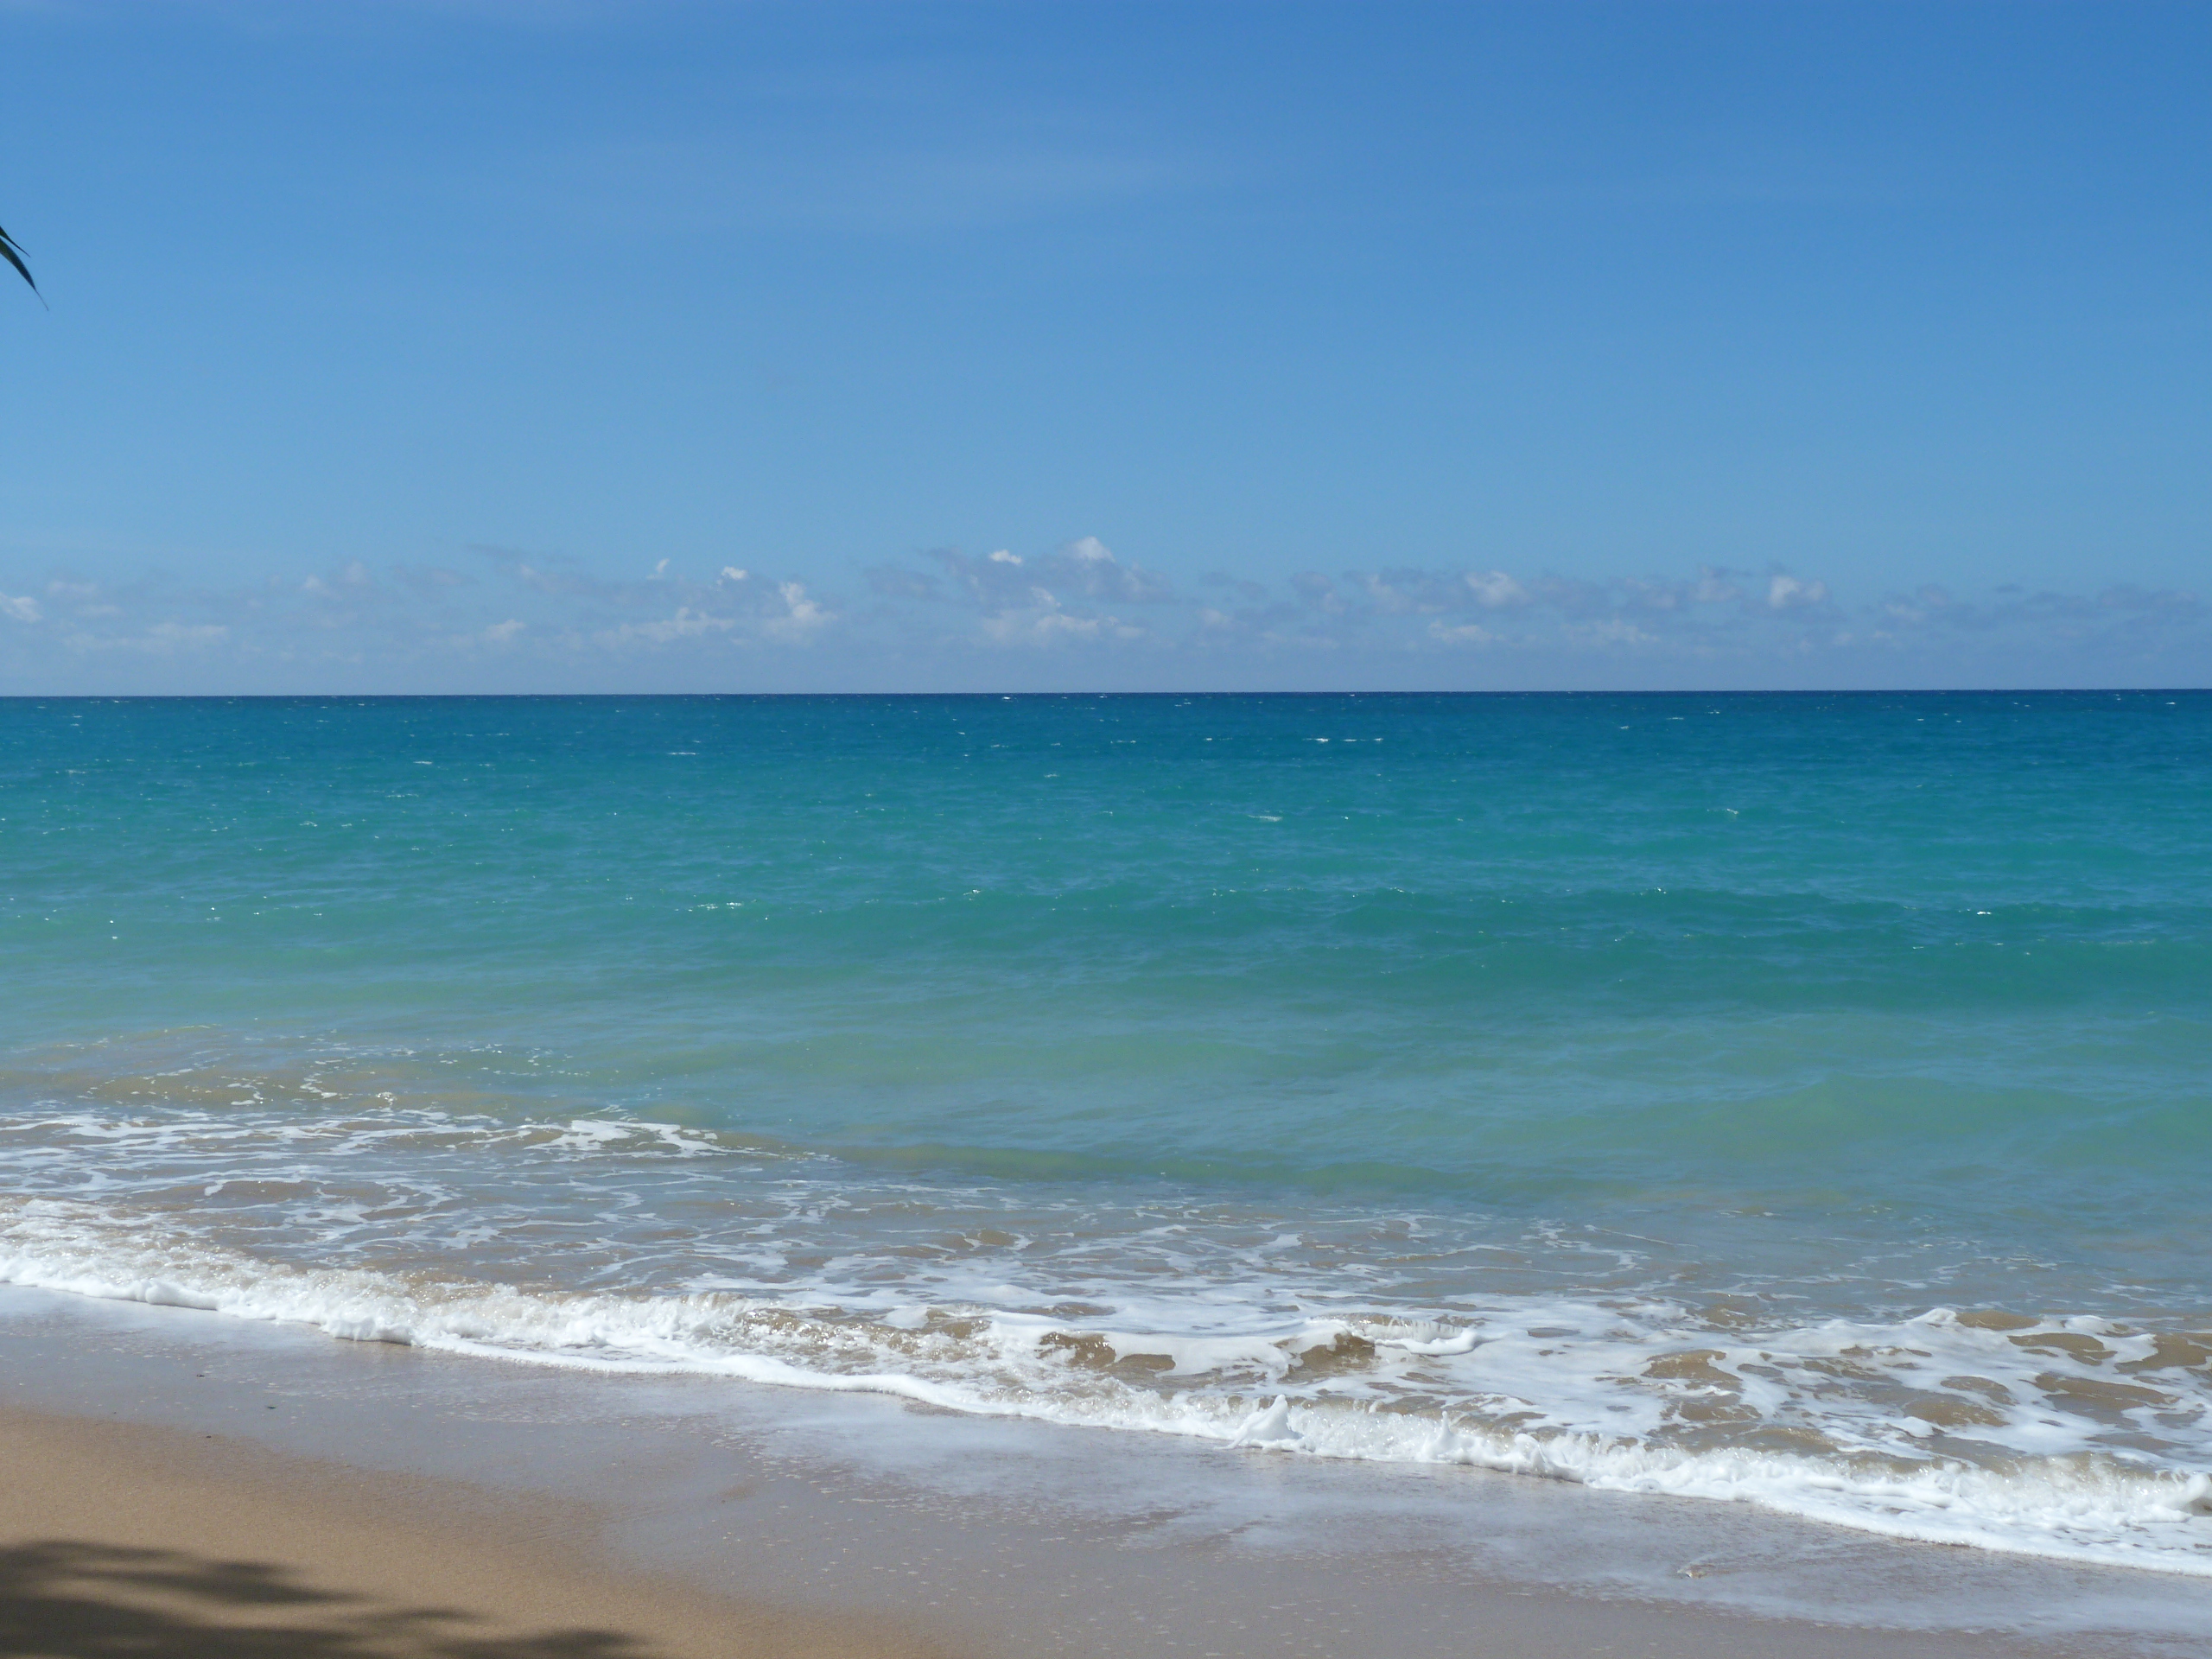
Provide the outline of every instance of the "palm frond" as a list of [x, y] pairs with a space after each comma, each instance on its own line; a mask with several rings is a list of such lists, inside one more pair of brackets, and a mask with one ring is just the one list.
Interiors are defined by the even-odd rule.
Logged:
[[27, 266], [19, 246], [3, 230], [0, 228], [0, 254], [22, 276], [35, 293], [39, 293], [36, 283]]

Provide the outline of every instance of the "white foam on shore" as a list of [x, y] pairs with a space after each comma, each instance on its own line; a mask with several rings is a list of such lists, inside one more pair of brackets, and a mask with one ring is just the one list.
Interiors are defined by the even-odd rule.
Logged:
[[1939, 1308], [1894, 1326], [1851, 1322], [1720, 1332], [1664, 1304], [1522, 1299], [1440, 1320], [1345, 1311], [1324, 1317], [1160, 1295], [1087, 1314], [972, 1300], [957, 1305], [841, 1306], [817, 1295], [711, 1289], [659, 1294], [524, 1288], [449, 1274], [276, 1263], [71, 1199], [27, 1199], [0, 1205], [0, 1282], [313, 1326], [344, 1339], [391, 1342], [500, 1359], [625, 1372], [692, 1372], [789, 1387], [889, 1394], [953, 1410], [1195, 1437], [1258, 1453], [1471, 1465], [1617, 1490], [1737, 1502], [1895, 1537], [2212, 1578], [2212, 1413], [2201, 1351], [2090, 1318], [1993, 1327]]

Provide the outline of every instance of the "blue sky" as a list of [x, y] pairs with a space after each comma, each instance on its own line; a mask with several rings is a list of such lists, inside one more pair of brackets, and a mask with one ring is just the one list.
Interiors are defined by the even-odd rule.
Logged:
[[0, 6], [10, 92], [0, 209], [51, 302], [0, 289], [0, 691], [1456, 688], [2204, 683], [2212, 677], [2211, 9], [2118, 4], [1028, 4], [282, 3], [12, 2]]

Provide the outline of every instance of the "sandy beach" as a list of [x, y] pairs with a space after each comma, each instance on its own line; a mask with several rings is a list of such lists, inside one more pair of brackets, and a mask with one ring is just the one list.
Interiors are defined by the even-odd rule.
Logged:
[[718, 1598], [593, 1559], [591, 1515], [570, 1506], [505, 1501], [460, 1484], [377, 1475], [281, 1455], [225, 1436], [10, 1409], [0, 1413], [0, 1465], [8, 1471], [0, 1529], [0, 1649], [10, 1654], [282, 1655], [303, 1659], [715, 1659], [722, 1656], [818, 1659], [921, 1659], [945, 1651], [859, 1615], [839, 1618]]
[[[173, 1659], [256, 1655], [296, 1659], [921, 1659], [957, 1650], [863, 1613], [836, 1615], [705, 1594], [685, 1584], [614, 1567], [594, 1547], [594, 1517], [572, 1506], [503, 1499], [461, 1483], [394, 1477], [278, 1454], [230, 1437], [10, 1409], [0, 1411], [0, 1465], [9, 1471], [0, 1547], [0, 1652], [72, 1657], [130, 1652]], [[1523, 1598], [1469, 1632], [1468, 1651], [1485, 1655], [1862, 1655], [1988, 1651], [1982, 1647], [1767, 1625], [1732, 1629], [1649, 1611], [1529, 1605]], [[1001, 1652], [1025, 1652], [1020, 1630], [1007, 1630]]]

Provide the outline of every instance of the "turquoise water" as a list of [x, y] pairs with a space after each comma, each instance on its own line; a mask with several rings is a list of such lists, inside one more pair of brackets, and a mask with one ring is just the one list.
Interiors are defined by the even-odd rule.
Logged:
[[2212, 1300], [2202, 1205], [2212, 1178], [2212, 695], [41, 701], [0, 702], [0, 1267], [8, 1277], [558, 1363], [690, 1368], [1324, 1455], [1475, 1462], [1607, 1484], [1742, 1499], [1906, 1535], [2212, 1572]]

